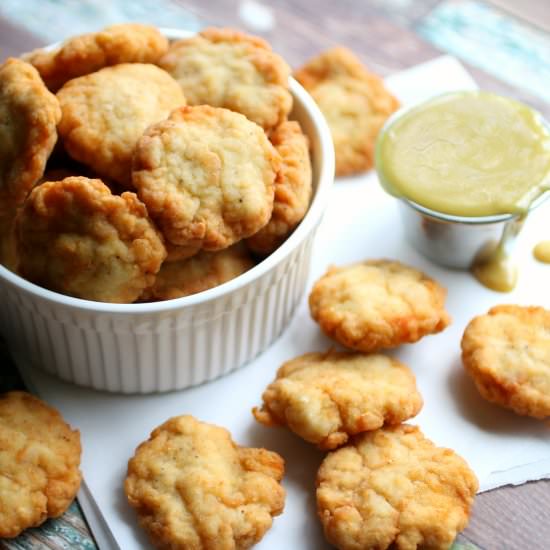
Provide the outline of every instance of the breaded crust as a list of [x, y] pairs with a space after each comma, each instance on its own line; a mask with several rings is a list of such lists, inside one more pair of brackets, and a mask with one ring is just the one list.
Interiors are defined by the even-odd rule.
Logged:
[[157, 548], [175, 550], [199, 550], [246, 549], [258, 542], [272, 525], [272, 518], [283, 511], [285, 494], [280, 482], [284, 472], [284, 461], [278, 454], [264, 449], [247, 448], [236, 445], [227, 430], [197, 420], [191, 416], [179, 416], [169, 420], [154, 430], [149, 439], [138, 447], [134, 456], [129, 462], [125, 490], [130, 505], [136, 509], [141, 524]]
[[81, 449], [79, 432], [65, 423], [59, 412], [47, 405], [36, 397], [24, 392], [11, 392], [0, 395], [0, 538], [8, 538], [15, 537], [26, 528], [41, 525], [48, 517], [58, 517], [67, 509], [74, 498], [80, 486], [81, 476], [79, 469]]
[[70, 38], [59, 47], [52, 50], [39, 49], [24, 55], [23, 59], [35, 66], [50, 90], [56, 91], [66, 82], [74, 78], [86, 75], [108, 66], [116, 65], [122, 63], [155, 63], [168, 50], [168, 41], [157, 28], [147, 25], [132, 23], [126, 23], [109, 26], [99, 32], [84, 34]]
[[336, 175], [341, 176], [369, 170], [374, 164], [374, 144], [379, 131], [387, 118], [399, 107], [399, 101], [385, 88], [381, 79], [366, 69], [351, 51], [341, 46], [328, 50], [309, 61], [293, 75], [310, 93], [327, 119], [332, 135], [335, 148], [336, 162]]
[[204, 105], [173, 110], [168, 120], [149, 127], [137, 144], [133, 167], [133, 185], [170, 244], [182, 246], [195, 246], [210, 251], [219, 250], [255, 233], [269, 222], [273, 207], [275, 176], [280, 166], [280, 158], [260, 127], [239, 113]]
[[327, 540], [340, 550], [363, 550], [372, 549], [413, 550], [418, 549], [445, 550], [450, 548], [456, 536], [467, 524], [478, 483], [476, 477], [464, 460], [450, 449], [437, 447], [423, 435], [417, 427], [404, 424], [365, 433], [355, 438], [352, 443], [327, 455], [320, 467], [317, 478], [317, 500], [318, 512]]
[[148, 218], [146, 209], [134, 193], [125, 192], [120, 196], [112, 195], [110, 189], [100, 180], [81, 177], [69, 177], [60, 181], [43, 183], [35, 188], [25, 203], [16, 221], [17, 238], [20, 257], [20, 271], [23, 277], [48, 289], [84, 299], [111, 302], [130, 303], [137, 299], [144, 289], [153, 284], [155, 277], [166, 255], [161, 236]]
[[393, 260], [371, 260], [342, 267], [331, 267], [315, 284], [309, 296], [310, 311], [313, 319], [318, 322], [324, 333], [345, 346], [359, 351], [370, 352], [417, 341], [424, 336], [442, 331], [452, 321], [444, 307], [446, 290], [422, 272]]
[[330, 450], [345, 444], [351, 435], [379, 428], [385, 424], [389, 425], [398, 424], [418, 414], [423, 404], [422, 398], [417, 390], [414, 374], [404, 365], [397, 360], [381, 355], [369, 355], [329, 351], [325, 353], [309, 353], [284, 363], [277, 372], [276, 378], [262, 394], [263, 406], [252, 410], [255, 418], [264, 425], [286, 425], [295, 433], [307, 441], [314, 443], [323, 450]]
[[190, 38], [178, 41], [172, 44], [168, 52], [159, 60], [159, 65], [170, 73], [180, 83], [190, 105], [199, 105], [206, 104], [217, 107], [222, 107], [241, 113], [267, 130], [281, 123], [290, 111], [292, 106], [292, 97], [288, 89], [289, 67], [281, 57], [273, 52], [268, 44], [260, 38], [230, 29], [209, 28]]
[[57, 140], [56, 127], [61, 117], [61, 111], [56, 97], [48, 91], [36, 70], [30, 65], [18, 59], [9, 58], [0, 67], [0, 215], [4, 216], [20, 206], [31, 189], [42, 176], [48, 158]]
[[270, 140], [282, 158], [282, 164], [275, 181], [275, 195], [272, 215], [267, 225], [246, 241], [249, 248], [254, 252], [260, 255], [268, 255], [280, 246], [302, 219], [307, 211], [312, 196], [312, 173], [308, 140], [298, 123], [294, 121], [285, 121], [274, 129], [270, 136]]
[[155, 282], [151, 288], [145, 290], [140, 301], [147, 301], [164, 300], [182, 297], [201, 292], [220, 285], [240, 275], [253, 267], [254, 262], [245, 246], [240, 242], [228, 248], [214, 253], [202, 251], [190, 258], [178, 261], [164, 262], [156, 277]]
[[127, 187], [131, 180], [131, 164], [133, 151], [138, 140], [149, 125], [166, 119], [172, 110], [185, 104], [185, 98], [178, 84], [165, 71], [151, 64], [132, 63], [116, 65], [67, 82], [57, 94], [62, 110], [62, 118], [58, 128], [65, 147], [70, 156], [92, 168], [98, 175], [112, 179]]
[[512, 410], [518, 414], [542, 419], [550, 416], [550, 312], [541, 307], [529, 307], [513, 305], [499, 305], [490, 309], [488, 313], [472, 319], [466, 328], [461, 342], [463, 366], [472, 377], [481, 395], [489, 401]]

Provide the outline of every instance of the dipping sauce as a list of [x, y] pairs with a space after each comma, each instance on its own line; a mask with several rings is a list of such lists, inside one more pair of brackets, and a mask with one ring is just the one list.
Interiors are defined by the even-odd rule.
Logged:
[[446, 94], [412, 109], [396, 119], [381, 136], [377, 152], [377, 162], [382, 163], [381, 184], [393, 195], [407, 199], [437, 212], [458, 216], [475, 217], [526, 212], [533, 200], [550, 187], [550, 135], [538, 113], [517, 101], [486, 92], [474, 91]]
[[[431, 217], [445, 222], [482, 225], [497, 221], [502, 224], [501, 242], [489, 244], [471, 260], [470, 270], [483, 285], [494, 290], [506, 292], [514, 288], [517, 278], [517, 269], [510, 259], [515, 239], [533, 202], [550, 188], [550, 133], [542, 118], [536, 111], [517, 101], [483, 91], [465, 91], [445, 94], [402, 113], [391, 119], [381, 133], [377, 144], [376, 163], [380, 182], [389, 193], [425, 208]], [[550, 262], [550, 242], [545, 255]], [[498, 221], [490, 216], [505, 216]]]
[[540, 242], [534, 247], [533, 252], [534, 257], [539, 261], [543, 263], [550, 263], [550, 240], [546, 240]]

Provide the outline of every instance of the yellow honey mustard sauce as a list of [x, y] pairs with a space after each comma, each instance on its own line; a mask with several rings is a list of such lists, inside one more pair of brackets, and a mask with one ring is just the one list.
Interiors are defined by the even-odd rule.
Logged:
[[539, 261], [543, 263], [550, 263], [550, 240], [545, 240], [540, 242], [534, 247], [533, 252], [534, 257]]
[[471, 271], [482, 284], [494, 290], [509, 291], [514, 288], [518, 271], [511, 263], [510, 254], [513, 242], [533, 201], [550, 188], [550, 134], [538, 112], [517, 101], [481, 91], [466, 91], [443, 95], [412, 109], [395, 118], [381, 135], [377, 150], [377, 162], [383, 166], [381, 182], [388, 192], [429, 209], [444, 220], [446, 215], [464, 218], [480, 218], [498, 215], [514, 216], [506, 225], [500, 242], [480, 252], [473, 263]]

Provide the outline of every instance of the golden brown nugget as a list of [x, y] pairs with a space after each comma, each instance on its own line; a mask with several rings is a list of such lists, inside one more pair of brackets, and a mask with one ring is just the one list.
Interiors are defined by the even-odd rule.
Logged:
[[414, 375], [407, 367], [396, 360], [382, 355], [370, 355], [329, 351], [325, 353], [308, 353], [287, 362], [278, 370], [276, 377], [263, 394], [263, 407], [253, 409], [253, 414], [258, 421], [267, 426], [286, 425], [296, 434], [324, 450], [330, 450], [345, 444], [351, 435], [379, 428], [384, 425], [398, 424], [418, 414], [423, 404], [422, 398], [417, 389]]
[[42, 176], [47, 161], [57, 140], [56, 126], [61, 118], [61, 111], [56, 97], [47, 90], [38, 73], [32, 66], [18, 59], [10, 58], [0, 66], [0, 217], [6, 217], [21, 205], [29, 192]]
[[317, 478], [317, 502], [318, 512], [327, 540], [340, 550], [413, 550], [417, 549], [442, 550], [450, 548], [456, 536], [467, 524], [478, 483], [476, 477], [465, 461], [450, 449], [436, 447], [430, 440], [426, 439], [417, 427], [404, 424], [358, 435], [349, 445], [327, 455], [319, 470]]
[[219, 250], [253, 234], [267, 224], [273, 209], [274, 187], [275, 176], [280, 167], [280, 157], [259, 126], [237, 112], [206, 106], [181, 107], [172, 112], [168, 120], [149, 127], [139, 141], [135, 151], [133, 169], [133, 185], [168, 242], [174, 245], [199, 247], [210, 251]]
[[267, 225], [247, 240], [247, 244], [252, 251], [261, 255], [268, 255], [281, 245], [288, 236], [304, 217], [310, 203], [312, 191], [312, 174], [308, 140], [302, 131], [299, 124], [294, 121], [285, 121], [273, 130], [269, 139], [281, 156], [282, 164], [275, 181], [275, 195], [272, 216]]
[[474, 318], [466, 328], [461, 342], [463, 366], [472, 377], [481, 395], [489, 401], [512, 410], [518, 414], [542, 419], [550, 416], [550, 312], [541, 307], [529, 307], [513, 305], [500, 305], [490, 309], [488, 313]]
[[377, 135], [386, 120], [399, 106], [397, 99], [385, 88], [381, 79], [366, 69], [350, 50], [343, 47], [337, 47], [328, 50], [311, 60], [295, 72], [294, 76], [310, 93], [327, 119], [334, 142], [336, 159], [336, 175], [341, 176], [369, 170], [374, 165], [374, 147]]
[[17, 239], [20, 256], [20, 271], [23, 277], [48, 289], [84, 299], [108, 302], [130, 303], [137, 299], [146, 287], [151, 286], [166, 254], [162, 239], [148, 217], [146, 209], [134, 193], [126, 192], [120, 196], [112, 195], [110, 189], [100, 180], [81, 177], [70, 177], [58, 182], [46, 182], [36, 187], [25, 203], [16, 223]]
[[253, 267], [254, 263], [247, 249], [241, 242], [226, 249], [216, 252], [208, 252], [202, 251], [189, 259], [178, 261], [165, 262], [158, 273], [152, 287], [146, 290], [140, 300], [164, 300], [182, 297], [201, 292], [220, 285], [240, 275]]
[[179, 416], [169, 420], [153, 431], [149, 439], [138, 447], [133, 458], [129, 461], [125, 489], [129, 502], [136, 510], [141, 524], [157, 548], [176, 550], [238, 550], [250, 548], [261, 539], [272, 524], [272, 518], [283, 511], [285, 492], [280, 484], [284, 471], [284, 461], [278, 454], [264, 449], [246, 448], [235, 445], [228, 430], [196, 420], [191, 416]]
[[129, 185], [131, 178], [131, 161], [134, 148], [138, 140], [149, 125], [166, 119], [172, 110], [185, 104], [185, 98], [179, 86], [169, 74], [154, 65], [134, 63], [117, 65], [67, 82], [57, 94], [62, 110], [62, 118], [58, 129], [64, 145], [70, 156], [92, 168], [98, 175], [112, 179], [123, 185]]
[[159, 60], [159, 65], [170, 73], [180, 84], [191, 106], [206, 104], [217, 107], [222, 107], [241, 113], [267, 130], [282, 122], [292, 107], [292, 98], [288, 89], [289, 67], [281, 57], [273, 52], [268, 44], [260, 38], [229, 29], [209, 28], [190, 38], [178, 41], [172, 44], [168, 52]]
[[168, 50], [168, 40], [154, 27], [147, 25], [132, 23], [124, 23], [110, 26], [99, 32], [81, 35], [70, 38], [59, 47], [52, 50], [39, 49], [24, 55], [23, 59], [35, 66], [50, 90], [56, 91], [66, 82], [74, 78], [86, 75], [108, 66], [124, 63], [154, 63]]
[[447, 327], [451, 320], [444, 307], [446, 290], [422, 272], [393, 260], [370, 260], [342, 267], [331, 267], [315, 284], [309, 296], [309, 304], [312, 317], [318, 323], [325, 334], [348, 348], [366, 352], [395, 347], [401, 344], [416, 342], [424, 336], [440, 332]]
[[37, 398], [24, 392], [10, 392], [0, 396], [0, 538], [8, 538], [15, 537], [26, 528], [41, 525], [47, 518], [60, 516], [71, 504], [80, 486], [81, 476], [79, 469], [81, 451], [80, 434], [66, 423], [58, 412]]

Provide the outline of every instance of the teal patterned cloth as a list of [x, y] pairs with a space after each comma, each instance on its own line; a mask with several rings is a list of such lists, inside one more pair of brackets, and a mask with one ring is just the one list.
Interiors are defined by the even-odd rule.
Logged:
[[0, 0], [0, 14], [15, 23], [26, 28], [33, 34], [42, 38], [49, 43], [59, 41], [73, 35], [99, 29], [110, 24], [127, 21], [148, 23], [162, 27], [172, 27], [195, 31], [204, 26], [193, 14], [179, 5], [168, 0], [25, 0]]
[[550, 38], [547, 33], [540, 31], [480, 2], [472, 1], [447, 1], [442, 3], [420, 21], [415, 30], [423, 37], [438, 47], [495, 76], [500, 79], [520, 88], [527, 90], [545, 100], [550, 102]]

